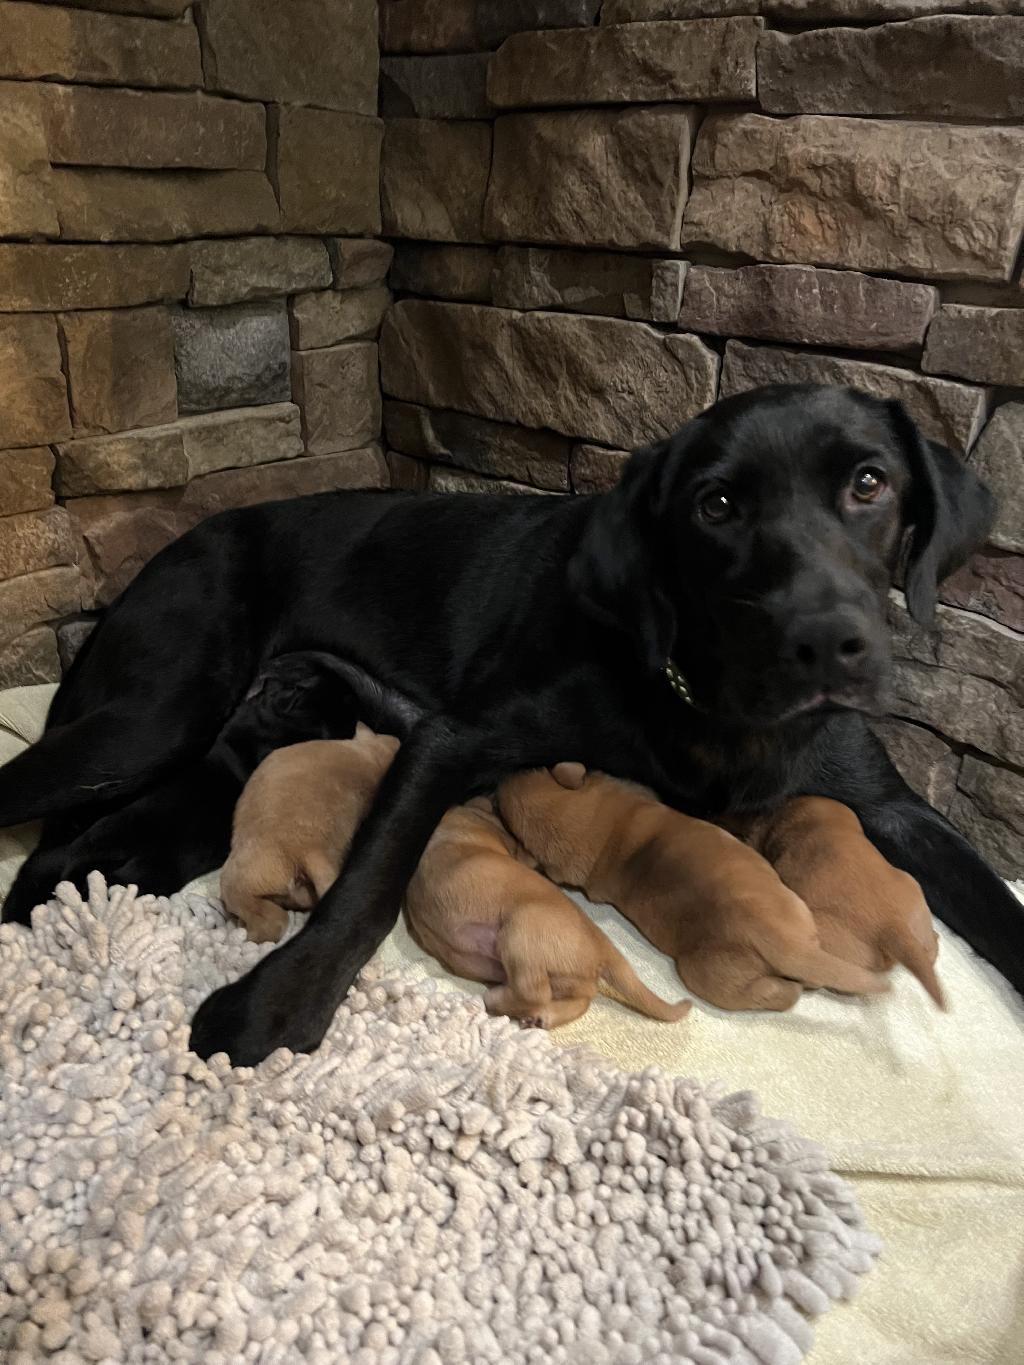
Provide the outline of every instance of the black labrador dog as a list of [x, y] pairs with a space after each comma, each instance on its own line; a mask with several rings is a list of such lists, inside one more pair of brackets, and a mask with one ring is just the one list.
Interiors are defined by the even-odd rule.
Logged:
[[[870, 732], [864, 714], [878, 708], [887, 665], [886, 601], [891, 582], [902, 569], [910, 611], [922, 622], [932, 617], [938, 583], [983, 540], [993, 512], [990, 494], [951, 452], [923, 439], [900, 406], [831, 387], [781, 385], [726, 400], [632, 459], [618, 488], [604, 495], [573, 499], [339, 492], [227, 512], [210, 519], [157, 556], [109, 611], [55, 697], [44, 737], [0, 770], [0, 826], [41, 816], [86, 819], [77, 852], [87, 851], [89, 810], [164, 787], [211, 746], [269, 659], [311, 649], [345, 660], [421, 709], [336, 882], [294, 938], [203, 1003], [193, 1022], [192, 1045], [203, 1056], [225, 1050], [236, 1064], [256, 1063], [278, 1046], [314, 1050], [357, 973], [395, 922], [403, 889], [442, 813], [517, 769], [572, 759], [651, 786], [675, 807], [697, 816], [760, 809], [796, 792], [828, 795], [852, 806], [883, 855], [919, 879], [934, 911], [1024, 989], [1024, 913], [1004, 885], [954, 829], [907, 788]], [[24, 880], [38, 897], [50, 892], [52, 877], [36, 884], [31, 859]]]

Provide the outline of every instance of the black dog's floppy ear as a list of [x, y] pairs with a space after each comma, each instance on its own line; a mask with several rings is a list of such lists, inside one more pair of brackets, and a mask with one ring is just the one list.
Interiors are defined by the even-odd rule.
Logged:
[[984, 543], [995, 516], [995, 499], [989, 490], [958, 456], [944, 446], [924, 438], [899, 402], [889, 404], [894, 424], [908, 456], [913, 480], [906, 500], [905, 521], [911, 531], [905, 571], [905, 592], [910, 613], [916, 621], [928, 625], [934, 618], [938, 585], [967, 561], [972, 552]]
[[609, 627], [632, 634], [639, 644], [644, 663], [651, 671], [663, 669], [672, 650], [676, 629], [675, 611], [658, 581], [655, 559], [656, 523], [664, 505], [665, 463], [670, 444], [667, 440], [638, 451], [630, 458], [619, 484], [595, 500], [591, 516], [580, 543], [568, 566], [569, 586], [593, 617]]

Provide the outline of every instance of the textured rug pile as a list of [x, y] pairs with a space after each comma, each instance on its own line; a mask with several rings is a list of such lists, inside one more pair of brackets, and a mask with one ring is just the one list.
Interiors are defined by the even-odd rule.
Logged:
[[760, 1113], [755, 1098], [650, 1071], [631, 1076], [545, 1035], [485, 1016], [479, 1001], [407, 978], [363, 976], [314, 1057], [277, 1053], [259, 1068], [231, 1070], [222, 1056], [204, 1064], [188, 1052], [188, 1020], [202, 997], [262, 956], [208, 899], [138, 897], [93, 877], [86, 903], [67, 885], [35, 918], [35, 933], [0, 929], [0, 1358], [10, 1362], [152, 1361], [456, 1365], [460, 1362], [584, 1362], [588, 1365], [792, 1365], [811, 1345], [810, 1318], [852, 1293], [878, 1251], [844, 1182], [830, 1171], [822, 1149]]

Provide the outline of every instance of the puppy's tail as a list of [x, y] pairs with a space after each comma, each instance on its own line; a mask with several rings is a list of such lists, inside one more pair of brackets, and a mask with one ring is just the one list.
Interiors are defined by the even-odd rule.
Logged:
[[769, 960], [776, 971], [812, 987], [825, 988], [848, 994], [880, 994], [889, 990], [889, 982], [885, 974], [869, 970], [834, 956], [818, 946], [795, 947], [787, 953], [784, 962], [775, 962], [776, 953]]
[[670, 1004], [655, 994], [641, 982], [624, 956], [609, 941], [600, 975], [601, 983], [610, 987], [612, 992], [630, 1007], [659, 1021], [674, 1022], [686, 1016], [692, 1008], [692, 1000], [682, 1000], [675, 1004]]
[[896, 927], [883, 939], [880, 946], [892, 959], [908, 969], [918, 980], [939, 1008], [945, 1011], [948, 1007], [943, 990], [936, 973], [934, 963], [935, 954], [915, 932], [913, 926], [903, 923]]

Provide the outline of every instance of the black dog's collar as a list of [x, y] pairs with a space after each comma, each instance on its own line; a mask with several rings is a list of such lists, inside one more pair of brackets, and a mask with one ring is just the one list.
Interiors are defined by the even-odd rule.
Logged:
[[669, 657], [665, 667], [664, 672], [673, 691], [681, 700], [693, 709], [699, 709], [693, 698], [687, 679], [674, 661]]

